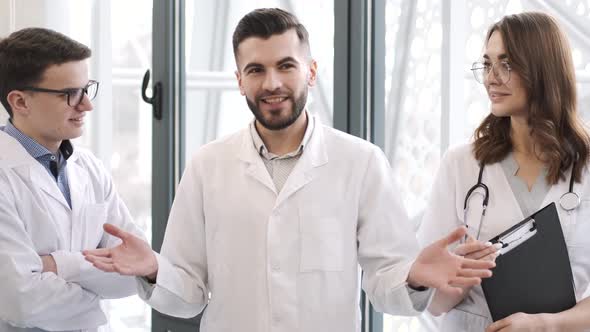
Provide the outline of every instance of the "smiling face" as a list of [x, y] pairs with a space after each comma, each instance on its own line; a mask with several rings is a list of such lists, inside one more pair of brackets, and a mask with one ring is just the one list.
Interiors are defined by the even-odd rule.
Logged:
[[510, 70], [510, 78], [508, 82], [503, 82], [497, 73], [498, 69], [502, 61], [510, 64], [510, 60], [506, 51], [500, 31], [494, 31], [487, 42], [484, 57], [484, 63], [490, 66], [494, 65], [494, 70], [491, 70], [484, 78], [484, 84], [491, 102], [491, 112], [498, 117], [516, 116], [521, 117], [526, 117], [528, 108], [527, 93], [521, 76], [514, 70]]
[[241, 94], [245, 96], [248, 105], [258, 122], [268, 130], [282, 130], [292, 125], [301, 115], [307, 100], [308, 88], [315, 84], [317, 70], [317, 66], [314, 60], [310, 59], [308, 47], [301, 43], [295, 30], [291, 29], [281, 34], [275, 34], [266, 39], [255, 37], [248, 38], [240, 43], [236, 58], [238, 68], [236, 72]]
[[[14, 115], [13, 120], [14, 125], [25, 134], [52, 151], [56, 151], [63, 140], [76, 138], [82, 135], [85, 114], [93, 109], [91, 102], [85, 94], [81, 103], [74, 107], [68, 105], [67, 95], [41, 92], [25, 91], [15, 91], [10, 92], [9, 98], [13, 104]], [[73, 61], [58, 65], [53, 65], [45, 69], [42, 80], [34, 86], [39, 88], [59, 90], [85, 87], [89, 83], [87, 61]]]

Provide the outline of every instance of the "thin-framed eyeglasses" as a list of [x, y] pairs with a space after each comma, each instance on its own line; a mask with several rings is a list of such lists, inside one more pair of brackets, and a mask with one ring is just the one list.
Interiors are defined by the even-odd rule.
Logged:
[[99, 85], [99, 81], [90, 80], [86, 86], [81, 88], [71, 88], [58, 90], [35, 87], [24, 87], [18, 90], [27, 91], [40, 92], [58, 94], [67, 96], [67, 104], [71, 107], [76, 107], [83, 101], [84, 95], [88, 96], [89, 100], [93, 100], [97, 96]]
[[474, 62], [471, 69], [477, 82], [484, 84], [485, 80], [492, 71], [493, 73], [500, 84], [506, 84], [510, 81], [511, 73], [512, 69], [509, 62], [505, 61], [494, 62], [496, 63], [486, 62]]

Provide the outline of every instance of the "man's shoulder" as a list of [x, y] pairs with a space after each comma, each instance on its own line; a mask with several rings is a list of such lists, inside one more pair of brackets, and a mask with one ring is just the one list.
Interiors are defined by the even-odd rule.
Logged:
[[210, 163], [235, 158], [239, 153], [244, 143], [244, 139], [247, 132], [246, 128], [211, 141], [202, 145], [195, 150], [187, 153], [190, 157], [191, 163], [198, 161], [200, 163]]
[[197, 149], [194, 153], [203, 157], [208, 156], [218, 156], [224, 154], [229, 154], [237, 149], [239, 149], [243, 143], [244, 135], [248, 133], [246, 129], [243, 129], [224, 136], [223, 136], [212, 141], [204, 144]]
[[85, 165], [92, 165], [101, 163], [100, 159], [97, 158], [89, 149], [82, 147], [80, 147], [76, 146], [72, 155], [68, 161], [69, 162], [74, 162]]
[[350, 154], [369, 154], [374, 153], [378, 150], [381, 151], [376, 145], [368, 141], [353, 135], [344, 132], [326, 125], [321, 124], [317, 127], [322, 131], [325, 143], [330, 150]]
[[0, 132], [0, 169], [7, 168], [11, 168], [28, 162], [24, 156], [27, 155], [26, 151], [18, 141], [14, 138], [6, 133], [2, 129]]
[[75, 163], [79, 167], [85, 170], [90, 174], [100, 178], [110, 177], [110, 173], [108, 171], [105, 167], [103, 162], [92, 152], [88, 149], [83, 147], [76, 147], [74, 148], [74, 152], [71, 157], [67, 160], [68, 164]]

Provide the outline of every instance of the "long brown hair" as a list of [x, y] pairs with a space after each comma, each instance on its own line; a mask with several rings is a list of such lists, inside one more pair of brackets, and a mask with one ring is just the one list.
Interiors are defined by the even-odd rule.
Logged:
[[[574, 172], [575, 181], [580, 183], [583, 169], [589, 161], [590, 138], [577, 111], [577, 98], [575, 74], [572, 57], [568, 40], [555, 19], [545, 13], [533, 12], [526, 12], [518, 14], [506, 16], [489, 28], [486, 39], [486, 44], [495, 30], [501, 34], [510, 62], [511, 68], [521, 76], [528, 98], [528, 116], [527, 121], [534, 144], [534, 151], [548, 167], [547, 182], [552, 185], [565, 178], [565, 171], [576, 161]], [[512, 150], [510, 117], [497, 117], [490, 113], [474, 132], [474, 157], [483, 165], [494, 163], [503, 160]]]

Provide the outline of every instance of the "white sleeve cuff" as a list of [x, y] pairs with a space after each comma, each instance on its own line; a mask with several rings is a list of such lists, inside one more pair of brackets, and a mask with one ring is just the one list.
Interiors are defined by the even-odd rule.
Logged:
[[[187, 318], [193, 317], [200, 313], [207, 303], [207, 298], [202, 294], [193, 294], [185, 289], [186, 282], [171, 263], [164, 257], [156, 253], [156, 257], [158, 262], [158, 272], [156, 280], [156, 284], [151, 284], [144, 278], [137, 278], [138, 283], [138, 296], [154, 309], [162, 313], [178, 317]], [[195, 283], [199, 283], [196, 279], [191, 281]]]
[[145, 301], [156, 300], [158, 299], [152, 299], [152, 294], [156, 288], [161, 287], [174, 294], [180, 295], [184, 293], [184, 290], [180, 288], [183, 284], [175, 272], [173, 266], [168, 261], [168, 260], [155, 251], [154, 253], [159, 266], [155, 283], [151, 283], [144, 277], [137, 277], [138, 287], [138, 296]]
[[83, 264], [86, 262], [81, 252], [56, 251], [50, 254], [54, 259], [56, 263], [57, 269], [57, 275], [63, 279], [67, 281], [76, 280], [79, 278]]
[[432, 288], [428, 288], [422, 291], [413, 289], [407, 284], [406, 285], [407, 290], [415, 311], [422, 312], [427, 308], [431, 301], [433, 297], [434, 291]]
[[141, 299], [145, 301], [149, 301], [156, 286], [156, 284], [153, 284], [148, 281], [147, 278], [143, 277], [138, 277], [136, 278], [137, 284], [137, 289], [138, 295]]

